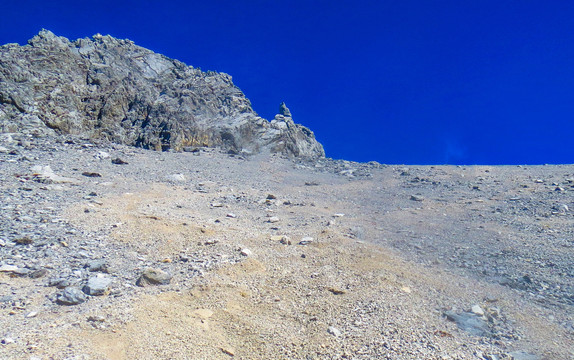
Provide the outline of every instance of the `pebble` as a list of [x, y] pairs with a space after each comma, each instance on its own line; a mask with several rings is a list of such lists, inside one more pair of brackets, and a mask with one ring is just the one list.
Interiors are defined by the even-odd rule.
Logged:
[[185, 182], [186, 180], [186, 178], [184, 174], [178, 173], [180, 174], [172, 174], [166, 177], [166, 178], [168, 181], [181, 182]]
[[253, 252], [250, 250], [246, 248], [245, 248], [241, 250], [241, 255], [248, 257], [253, 255]]
[[109, 272], [109, 268], [107, 263], [106, 260], [100, 259], [96, 260], [93, 260], [87, 263], [85, 266], [86, 269], [91, 272], [100, 272], [107, 273]]
[[33, 318], [37, 316], [38, 314], [38, 312], [34, 311], [33, 311], [29, 313], [24, 317], [29, 318]]
[[80, 289], [73, 287], [67, 287], [64, 291], [57, 296], [56, 300], [58, 304], [65, 305], [76, 305], [85, 302], [87, 298], [85, 294]]
[[313, 242], [315, 240], [311, 237], [303, 237], [299, 243], [299, 245], [307, 245]]
[[470, 311], [476, 315], [480, 316], [484, 316], [484, 310], [478, 305], [473, 305]]
[[342, 334], [340, 330], [335, 327], [331, 326], [330, 326], [327, 331], [330, 334], [336, 337], [340, 337]]
[[118, 157], [119, 158], [115, 158], [111, 160], [112, 165], [113, 164], [120, 165], [125, 165], [129, 163], [125, 161]]
[[269, 218], [268, 221], [270, 223], [276, 223], [280, 221], [280, 219], [278, 217], [274, 216], [273, 216]]
[[136, 285], [144, 287], [150, 285], [164, 285], [169, 284], [172, 278], [172, 275], [160, 269], [152, 268], [146, 268], [142, 273], [138, 280], [137, 279]]
[[48, 270], [44, 269], [39, 269], [37, 270], [31, 271], [28, 275], [30, 278], [35, 279], [45, 276], [48, 272]]
[[424, 200], [424, 197], [423, 197], [419, 195], [411, 195], [409, 200], [416, 201], [420, 202]]
[[236, 214], [232, 213], [228, 213], [226, 216], [226, 217], [231, 218], [236, 218], [237, 216]]
[[211, 202], [211, 207], [217, 208], [222, 207], [223, 207], [223, 204], [219, 202], [213, 202], [212, 204]]

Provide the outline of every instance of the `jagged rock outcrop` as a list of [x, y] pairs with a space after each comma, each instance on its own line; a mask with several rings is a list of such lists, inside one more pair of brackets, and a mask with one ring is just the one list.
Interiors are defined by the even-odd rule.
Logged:
[[215, 72], [205, 72], [136, 45], [131, 41], [100, 35], [72, 41], [43, 30], [24, 46], [9, 44], [0, 47], [0, 132], [57, 133], [74, 134], [157, 150], [181, 150], [187, 146], [221, 147], [232, 151], [263, 152], [277, 152], [296, 157], [313, 158], [324, 157], [323, 149], [309, 129], [293, 122], [289, 111], [283, 103], [279, 113], [271, 123], [258, 116], [245, 96], [232, 82], [231, 75]]

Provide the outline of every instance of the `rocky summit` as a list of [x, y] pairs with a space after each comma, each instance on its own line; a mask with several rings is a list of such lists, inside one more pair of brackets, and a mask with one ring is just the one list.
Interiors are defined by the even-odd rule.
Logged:
[[0, 132], [20, 132], [38, 135], [53, 133], [74, 134], [93, 139], [105, 139], [118, 143], [162, 151], [171, 150], [180, 151], [194, 147], [219, 147], [233, 152], [258, 153], [264, 152], [281, 153], [290, 157], [311, 158], [325, 157], [323, 147], [316, 140], [311, 130], [293, 122], [290, 111], [282, 104], [278, 115], [270, 122], [257, 115], [250, 102], [227, 74], [209, 71], [205, 72], [136, 45], [131, 41], [100, 35], [71, 41], [43, 29], [24, 46], [9, 44], [0, 47]]

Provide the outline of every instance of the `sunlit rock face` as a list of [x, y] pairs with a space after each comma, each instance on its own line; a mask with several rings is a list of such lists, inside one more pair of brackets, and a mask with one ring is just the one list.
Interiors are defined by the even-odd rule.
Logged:
[[180, 151], [189, 146], [221, 147], [226, 150], [251, 153], [272, 152], [281, 153], [290, 157], [313, 158], [325, 157], [323, 148], [309, 129], [293, 122], [290, 111], [282, 103], [278, 116], [271, 122], [258, 116], [251, 106], [250, 102], [226, 73], [205, 72], [136, 45], [132, 41], [99, 35], [74, 41], [59, 37], [47, 30], [43, 30], [24, 46], [9, 44], [0, 47], [0, 132], [21, 132], [42, 135], [58, 133], [78, 134], [94, 139], [106, 139], [114, 142], [162, 151], [171, 150]]

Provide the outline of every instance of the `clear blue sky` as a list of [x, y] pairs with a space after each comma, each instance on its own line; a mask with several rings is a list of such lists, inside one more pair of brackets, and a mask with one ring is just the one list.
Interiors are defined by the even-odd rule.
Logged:
[[227, 72], [250, 99], [255, 110], [263, 117], [271, 120], [283, 100], [287, 103], [296, 121], [310, 127], [324, 146], [329, 157], [360, 161], [376, 160], [383, 163], [428, 164], [519, 164], [574, 163], [574, 1], [485, 0], [479, 1], [450, 0], [342, 1], [219, 0], [201, 1], [21, 1], [4, 1], [0, 10], [0, 43], [16, 42], [23, 44], [42, 28], [72, 39], [100, 33], [133, 40], [137, 44], [202, 69]]

